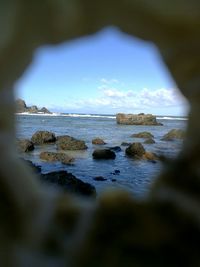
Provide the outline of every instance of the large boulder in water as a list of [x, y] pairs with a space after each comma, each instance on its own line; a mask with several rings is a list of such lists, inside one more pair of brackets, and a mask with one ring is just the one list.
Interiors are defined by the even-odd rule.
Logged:
[[87, 147], [84, 141], [76, 139], [70, 136], [66, 135], [64, 136], [58, 136], [57, 139], [57, 143], [56, 141], [57, 147], [60, 150], [83, 150], [87, 149]]
[[142, 144], [138, 142], [134, 143], [132, 143], [125, 151], [127, 156], [128, 155], [129, 157], [138, 158], [142, 158], [146, 151], [145, 150]]
[[55, 171], [57, 172], [53, 172], [45, 174], [41, 174], [41, 180], [55, 185], [62, 188], [64, 191], [77, 194], [84, 196], [96, 197], [96, 191], [95, 187], [88, 183], [86, 183], [77, 178], [73, 175], [72, 174], [65, 171]]
[[32, 136], [31, 140], [35, 145], [39, 145], [53, 143], [56, 141], [56, 138], [54, 133], [47, 131], [38, 131]]
[[129, 114], [119, 113], [116, 115], [116, 119], [118, 124], [133, 125], [154, 125], [158, 126], [163, 124], [157, 122], [156, 118], [157, 117], [151, 114], [142, 114], [144, 113], [136, 114]]
[[97, 160], [106, 159], [115, 159], [116, 155], [115, 156], [115, 152], [110, 149], [96, 149], [95, 151], [94, 149], [93, 155], [92, 153], [93, 158]]
[[131, 137], [140, 138], [153, 138], [154, 137], [150, 132], [144, 131], [145, 132], [135, 133], [137, 134], [132, 134]]
[[156, 141], [152, 138], [147, 138], [144, 142], [144, 144], [154, 144], [155, 142]]
[[184, 139], [185, 135], [185, 131], [180, 129], [174, 129], [170, 130], [167, 134], [165, 134], [161, 140], [166, 141], [171, 141], [175, 139]]
[[40, 153], [40, 159], [47, 161], [53, 162], [54, 161], [59, 161], [63, 163], [64, 164], [72, 164], [74, 162], [74, 158], [73, 158], [69, 156], [64, 153], [50, 152], [45, 151]]

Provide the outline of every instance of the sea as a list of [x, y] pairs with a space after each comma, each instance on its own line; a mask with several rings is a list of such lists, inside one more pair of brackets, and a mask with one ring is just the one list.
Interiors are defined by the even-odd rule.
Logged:
[[[42, 151], [56, 151], [56, 144], [37, 146], [33, 152], [23, 153], [21, 156], [26, 159], [41, 167], [43, 173], [61, 170], [65, 170], [71, 173], [83, 181], [94, 185], [98, 194], [111, 189], [121, 189], [126, 190], [137, 197], [143, 197], [147, 195], [153, 183], [163, 167], [162, 163], [158, 161], [155, 162], [143, 160], [135, 160], [126, 156], [125, 151], [126, 147], [121, 145], [122, 142], [132, 143], [133, 142], [139, 142], [143, 143], [144, 139], [130, 137], [132, 134], [146, 131], [151, 132], [154, 136], [155, 144], [143, 144], [144, 148], [148, 151], [171, 158], [176, 158], [181, 149], [183, 140], [169, 141], [161, 141], [162, 136], [172, 129], [185, 129], [187, 125], [187, 117], [157, 116], [157, 121], [162, 123], [164, 126], [149, 126], [121, 125], [117, 124], [115, 115], [85, 114], [62, 114], [54, 113], [50, 115], [44, 114], [22, 114], [15, 115], [16, 125], [16, 137], [31, 139], [32, 135], [38, 130], [42, 130], [54, 132], [56, 136], [65, 135], [69, 135], [75, 138], [80, 139], [85, 141], [88, 149], [84, 151], [66, 151], [67, 154], [74, 157], [75, 161], [73, 165], [64, 165], [58, 162], [49, 163], [41, 160], [39, 156]], [[116, 160], [94, 160], [92, 156], [94, 149], [99, 148], [110, 148], [110, 147], [120, 146], [122, 151], [116, 152]], [[92, 138], [101, 137], [107, 144], [102, 146], [92, 145]], [[108, 180], [103, 181], [95, 181], [94, 177], [101, 176]]]

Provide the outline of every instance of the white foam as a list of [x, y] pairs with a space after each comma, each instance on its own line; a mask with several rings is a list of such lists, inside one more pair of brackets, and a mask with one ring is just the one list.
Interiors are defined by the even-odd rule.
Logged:
[[155, 118], [162, 120], [188, 120], [188, 118], [184, 117], [174, 117], [162, 116], [158, 116]]

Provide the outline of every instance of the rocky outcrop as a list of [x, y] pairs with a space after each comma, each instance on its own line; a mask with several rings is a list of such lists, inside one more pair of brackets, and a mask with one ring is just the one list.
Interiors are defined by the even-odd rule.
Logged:
[[83, 150], [87, 149], [87, 147], [84, 141], [76, 139], [70, 136], [66, 135], [64, 136], [58, 136], [57, 139], [57, 143], [56, 141], [57, 147], [57, 149], [60, 150]]
[[59, 161], [64, 164], [72, 164], [74, 162], [74, 158], [73, 158], [69, 156], [64, 153], [48, 152], [45, 151], [40, 153], [40, 159], [47, 161], [53, 162], [54, 161]]
[[140, 138], [153, 138], [154, 137], [150, 132], [144, 131], [146, 132], [135, 133], [137, 134], [132, 134], [131, 137]]
[[115, 159], [116, 155], [115, 156], [115, 152], [110, 149], [96, 149], [95, 151], [94, 149], [93, 155], [92, 153], [93, 158], [97, 160], [106, 159]]
[[161, 140], [166, 141], [173, 141], [175, 139], [184, 139], [185, 135], [185, 131], [180, 129], [174, 129], [170, 130], [167, 134], [165, 134]]
[[31, 140], [35, 145], [39, 145], [52, 143], [56, 142], [56, 138], [54, 133], [47, 131], [36, 131], [38, 132], [34, 133], [31, 139]]
[[103, 139], [99, 138], [96, 138], [92, 140], [92, 144], [98, 145], [102, 145], [106, 144]]
[[40, 178], [41, 178], [42, 181], [53, 184], [61, 188], [66, 192], [68, 192], [85, 196], [95, 197], [96, 195], [96, 191], [95, 187], [88, 183], [86, 183], [77, 178], [73, 175], [72, 174], [65, 171], [55, 171], [57, 172], [53, 172], [45, 174], [41, 174]]
[[129, 114], [119, 113], [116, 115], [116, 119], [118, 124], [133, 125], [155, 125], [157, 126], [162, 125], [161, 123], [157, 122], [156, 118], [157, 117], [151, 114], [142, 114], [144, 113], [136, 114]]
[[17, 99], [15, 102], [16, 108], [16, 113], [31, 113], [35, 114], [40, 113], [48, 114], [52, 114], [53, 113], [48, 110], [48, 109], [44, 107], [40, 109], [35, 105], [28, 107], [25, 102], [25, 101], [21, 99]]
[[33, 151], [34, 150], [34, 146], [33, 142], [27, 139], [18, 139], [17, 142], [17, 149], [18, 151], [24, 153], [22, 152], [26, 152]]

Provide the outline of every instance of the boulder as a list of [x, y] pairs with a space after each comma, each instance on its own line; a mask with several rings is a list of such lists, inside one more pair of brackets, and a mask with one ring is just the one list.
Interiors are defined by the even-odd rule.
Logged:
[[32, 136], [31, 140], [35, 145], [39, 145], [51, 143], [54, 143], [56, 140], [55, 134], [51, 132], [47, 131], [38, 131]]
[[36, 105], [34, 105], [32, 106], [27, 108], [28, 110], [28, 112], [33, 113], [38, 113], [39, 110], [38, 109]]
[[133, 125], [154, 125], [158, 126], [163, 124], [157, 122], [156, 118], [157, 117], [151, 114], [142, 114], [144, 113], [136, 114], [129, 114], [119, 113], [116, 115], [116, 119], [118, 124]]
[[64, 153], [48, 152], [41, 152], [40, 154], [40, 158], [43, 160], [52, 162], [53, 161], [60, 161], [64, 164], [72, 164], [74, 162], [74, 158], [70, 157]]
[[146, 132], [135, 133], [137, 134], [132, 134], [131, 137], [140, 138], [153, 138], [154, 137], [150, 132], [144, 131]]
[[107, 179], [101, 176], [96, 176], [98, 177], [94, 177], [93, 180], [98, 181], [106, 181]]
[[83, 150], [87, 149], [87, 147], [84, 141], [76, 139], [70, 136], [66, 135], [65, 136], [61, 136], [57, 137], [57, 143], [56, 141], [57, 147], [57, 149], [62, 150]]
[[138, 158], [142, 158], [146, 151], [145, 150], [142, 144], [138, 142], [134, 143], [132, 143], [125, 151], [127, 156], [128, 155], [129, 157]]
[[95, 151], [94, 149], [93, 155], [92, 153], [93, 158], [98, 160], [105, 159], [115, 159], [116, 156], [114, 151], [113, 151], [109, 149], [96, 149]]
[[154, 144], [155, 142], [156, 141], [152, 138], [149, 138], [145, 140], [144, 143], [145, 144]]
[[165, 134], [161, 140], [166, 141], [171, 141], [175, 139], [184, 139], [185, 135], [185, 131], [180, 129], [174, 129], [170, 130], [167, 134]]
[[68, 192], [85, 196], [95, 197], [96, 195], [96, 191], [95, 187], [88, 183], [86, 183], [77, 178], [73, 175], [72, 174], [67, 172], [68, 171], [55, 171], [57, 172], [53, 172], [45, 174], [41, 174], [40, 178], [41, 178], [42, 181], [53, 184], [61, 188], [66, 192]]
[[96, 138], [92, 140], [92, 144], [98, 145], [102, 145], [106, 144], [103, 139], [99, 138]]
[[32, 151], [34, 150], [34, 146], [33, 142], [27, 139], [21, 139], [17, 140], [17, 148], [19, 152], [27, 152]]

